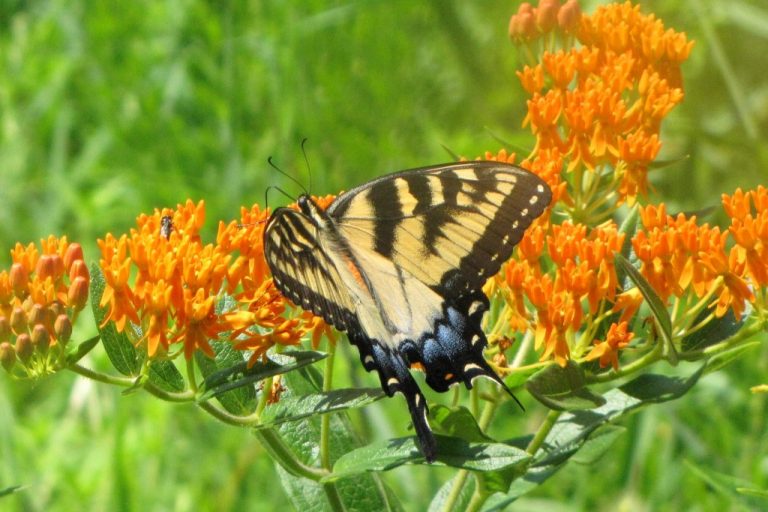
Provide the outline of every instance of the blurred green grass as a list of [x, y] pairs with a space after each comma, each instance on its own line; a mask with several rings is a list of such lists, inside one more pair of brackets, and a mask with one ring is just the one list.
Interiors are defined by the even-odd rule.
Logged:
[[[276, 184], [295, 194], [299, 188], [267, 166], [267, 156], [303, 183], [310, 183], [299, 143], [306, 136], [314, 194], [334, 193], [385, 172], [450, 160], [447, 150], [470, 157], [501, 148], [496, 136], [527, 152], [533, 138], [520, 127], [526, 100], [514, 74], [520, 62], [506, 35], [507, 17], [518, 8], [516, 1], [404, 1], [206, 2], [195, 0], [113, 2], [49, 0], [33, 2], [4, 0], [0, 5], [0, 261], [5, 266], [13, 243], [34, 241], [53, 232], [84, 244], [88, 260], [97, 260], [95, 239], [130, 228], [139, 213], [193, 199], [206, 199], [209, 236], [215, 235], [216, 221], [237, 218], [240, 207], [263, 201], [265, 188]], [[118, 390], [59, 374], [34, 384], [0, 378], [0, 488], [23, 484], [23, 491], [0, 500], [10, 510], [166, 510], [229, 509], [270, 510], [287, 504], [268, 456], [246, 431], [222, 426], [192, 407], [161, 403], [140, 393], [123, 397]], [[596, 466], [571, 465], [519, 506], [526, 508], [661, 510], [741, 508], [750, 504], [706, 485], [686, 462], [768, 486], [768, 456], [765, 397], [749, 395], [748, 387], [767, 381], [768, 351], [764, 350], [705, 380], [683, 400], [643, 412], [627, 424], [628, 432]], [[662, 159], [676, 160], [675, 165], [652, 173], [653, 200], [667, 200], [671, 210], [697, 210], [718, 204], [721, 193], [767, 183], [768, 57], [768, 7], [760, 0], [642, 2], [643, 8], [698, 42], [684, 69], [686, 99], [664, 125]], [[421, 510], [451, 472], [444, 469], [400, 468], [385, 476], [408, 510]], [[402, 435], [407, 421], [402, 402], [398, 399], [377, 403], [359, 423], [374, 436]], [[503, 439], [531, 431], [544, 412], [528, 399], [526, 415], [504, 410], [491, 433]], [[350, 350], [349, 381], [376, 386], [375, 377], [364, 373]], [[584, 11], [591, 12], [599, 2], [583, 2]], [[89, 364], [104, 365], [97, 355]], [[276, 193], [269, 201], [284, 203]]]

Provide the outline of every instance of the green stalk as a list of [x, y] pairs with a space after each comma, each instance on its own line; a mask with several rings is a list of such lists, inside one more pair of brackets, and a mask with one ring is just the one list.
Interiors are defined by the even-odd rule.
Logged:
[[93, 380], [104, 383], [114, 385], [125, 387], [129, 387], [135, 384], [135, 378], [117, 376], [101, 373], [85, 367], [77, 363], [73, 363], [66, 366], [66, 368], [73, 372]]
[[293, 452], [285, 443], [278, 433], [272, 427], [253, 431], [257, 438], [270, 455], [272, 459], [282, 466], [287, 472], [295, 476], [303, 477], [314, 481], [318, 481], [329, 473], [324, 470], [318, 469], [304, 464], [298, 460]]
[[547, 416], [542, 424], [539, 428], [535, 436], [531, 441], [525, 451], [532, 456], [535, 455], [545, 440], [547, 436], [553, 427], [556, 421], [562, 413], [561, 411], [550, 410]]
[[[330, 414], [323, 414], [320, 418], [320, 457], [321, 467], [330, 471], [332, 466], [330, 458]], [[332, 389], [333, 371], [334, 361], [335, 357], [336, 345], [328, 340], [328, 356], [325, 361], [325, 365], [323, 379], [323, 392], [328, 392]]]

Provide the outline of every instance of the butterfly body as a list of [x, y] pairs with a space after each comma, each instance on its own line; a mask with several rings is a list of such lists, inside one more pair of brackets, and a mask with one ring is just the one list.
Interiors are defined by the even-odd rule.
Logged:
[[375, 179], [339, 196], [325, 212], [306, 194], [298, 199], [299, 212], [285, 207], [274, 210], [264, 234], [265, 254], [278, 289], [296, 304], [320, 316], [340, 330], [347, 331], [350, 341], [358, 347], [363, 365], [368, 371], [377, 370], [383, 390], [390, 396], [400, 392], [405, 396], [422, 450], [428, 461], [436, 457], [436, 442], [426, 419], [426, 401], [409, 370], [413, 366], [424, 368], [428, 385], [441, 392], [461, 381], [471, 388], [473, 378], [485, 375], [506, 388], [481, 354], [488, 343], [480, 326], [489, 301], [480, 289], [487, 279], [498, 271], [527, 227], [545, 208], [552, 197], [548, 188], [538, 177], [516, 166], [494, 162], [466, 162], [404, 171]]

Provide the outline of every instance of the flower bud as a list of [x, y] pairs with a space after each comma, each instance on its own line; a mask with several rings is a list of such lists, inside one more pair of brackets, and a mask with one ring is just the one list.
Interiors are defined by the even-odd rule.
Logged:
[[56, 300], [49, 305], [48, 309], [54, 320], [58, 315], [65, 313], [65, 307], [60, 301]]
[[56, 336], [59, 343], [63, 346], [68, 342], [71, 337], [72, 331], [72, 324], [70, 318], [64, 314], [60, 314], [56, 319], [54, 326], [54, 332]]
[[36, 324], [32, 330], [31, 339], [32, 344], [37, 352], [42, 354], [46, 354], [50, 346], [50, 335], [45, 327], [41, 324]]
[[82, 248], [79, 243], [73, 243], [68, 246], [64, 256], [63, 262], [65, 267], [66, 271], [70, 272], [73, 264], [78, 261], [84, 261], [84, 257]]
[[10, 340], [11, 336], [11, 327], [8, 318], [4, 316], [0, 316], [0, 342], [6, 342]]
[[520, 20], [518, 15], [512, 15], [510, 18], [509, 26], [508, 30], [508, 34], [511, 40], [514, 42], [522, 36], [522, 33], [520, 24]]
[[83, 309], [88, 299], [88, 282], [83, 276], [79, 276], [69, 285], [68, 296], [68, 305], [78, 311]]
[[25, 296], [28, 290], [29, 280], [29, 275], [25, 267], [20, 263], [14, 263], [11, 267], [9, 275], [9, 282], [16, 296], [21, 297]]
[[558, 20], [558, 12], [560, 8], [559, 0], [540, 0], [536, 13], [536, 22], [537, 26], [542, 33], [550, 32], [556, 25]]
[[26, 332], [28, 324], [27, 319], [27, 315], [22, 307], [17, 306], [12, 310], [10, 321], [10, 325], [12, 329], [16, 334], [20, 334]]
[[562, 31], [569, 33], [574, 31], [578, 25], [581, 17], [581, 11], [577, 0], [567, 0], [560, 9], [557, 16], [557, 21], [560, 28]]
[[21, 362], [26, 364], [32, 356], [34, 352], [34, 347], [30, 337], [28, 333], [23, 333], [17, 337], [16, 342], [15, 348], [17, 357]]
[[525, 12], [518, 14], [519, 20], [520, 32], [524, 38], [533, 39], [538, 36], [538, 31], [536, 27], [536, 23], [533, 14], [526, 12]]
[[33, 325], [40, 323], [44, 323], [46, 314], [46, 310], [39, 304], [35, 303], [29, 312], [28, 317], [28, 324]]
[[35, 270], [36, 277], [42, 281], [44, 281], [48, 276], [55, 280], [55, 263], [52, 255], [42, 255], [38, 260]]
[[13, 347], [10, 343], [6, 342], [2, 342], [0, 345], [0, 363], [5, 370], [9, 372], [11, 371], [16, 362], [16, 354]]
[[69, 275], [70, 283], [80, 276], [85, 278], [88, 283], [90, 280], [90, 275], [87, 266], [83, 260], [75, 260], [69, 268]]

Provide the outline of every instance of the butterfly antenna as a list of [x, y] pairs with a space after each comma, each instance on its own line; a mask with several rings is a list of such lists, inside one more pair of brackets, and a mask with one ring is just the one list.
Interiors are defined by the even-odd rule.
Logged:
[[307, 155], [305, 145], [308, 139], [305, 137], [301, 143], [301, 149], [304, 157], [307, 170], [308, 171], [309, 191], [311, 194], [312, 186], [312, 176], [311, 169]]
[[[305, 187], [294, 177], [290, 175], [278, 167], [273, 161], [271, 156], [267, 159], [270, 166], [281, 174], [289, 179], [299, 186], [306, 195], [309, 195], [309, 193]], [[293, 199], [293, 197], [287, 194], [287, 195]], [[282, 190], [275, 186], [278, 190]]]

